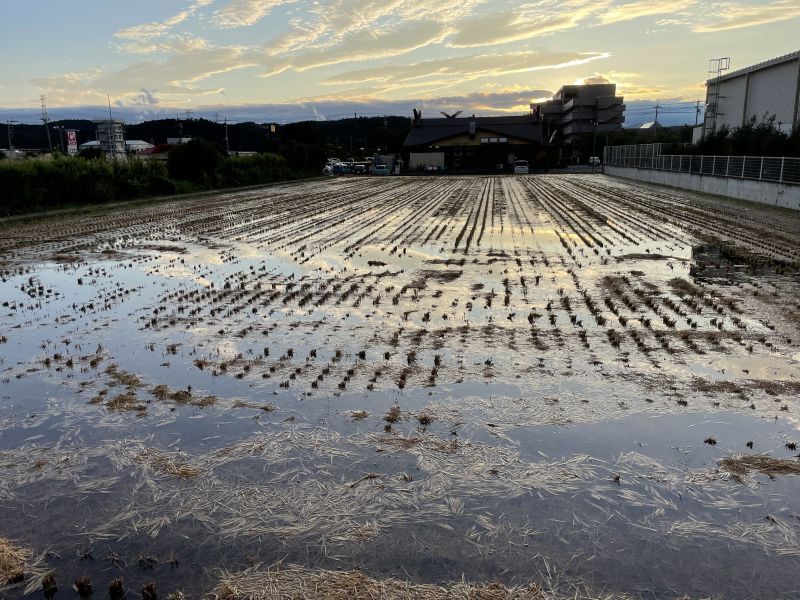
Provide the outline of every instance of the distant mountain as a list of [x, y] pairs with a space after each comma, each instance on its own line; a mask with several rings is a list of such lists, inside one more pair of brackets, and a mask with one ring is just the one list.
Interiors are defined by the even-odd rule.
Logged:
[[[395, 153], [401, 151], [403, 142], [411, 126], [409, 117], [362, 117], [328, 121], [305, 121], [283, 125], [275, 125], [272, 132], [273, 124], [248, 122], [227, 125], [227, 144], [231, 151], [263, 151], [274, 150], [276, 145], [291, 140], [307, 144], [331, 145], [330, 151], [342, 154], [359, 153], [362, 147], [369, 153], [376, 151]], [[125, 139], [139, 139], [155, 144], [166, 143], [168, 138], [187, 137], [198, 138], [216, 143], [224, 149], [226, 145], [226, 127], [224, 123], [203, 119], [158, 119], [125, 126]], [[13, 126], [13, 143], [16, 148], [34, 149], [47, 147], [47, 133], [42, 124], [21, 124]], [[79, 144], [95, 139], [95, 125], [91, 120], [71, 119], [50, 122], [51, 139], [54, 147], [58, 148], [63, 129], [77, 129]], [[0, 123], [0, 146], [5, 147], [7, 143], [7, 127], [5, 123]]]

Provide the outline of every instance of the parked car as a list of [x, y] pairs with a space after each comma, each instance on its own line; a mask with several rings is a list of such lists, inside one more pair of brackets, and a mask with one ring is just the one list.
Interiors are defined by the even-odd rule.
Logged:
[[351, 167], [344, 163], [338, 163], [333, 166], [333, 174], [337, 175], [351, 174]]
[[388, 175], [390, 174], [387, 165], [375, 165], [373, 168], [372, 173], [375, 175]]
[[366, 166], [362, 164], [357, 164], [353, 166], [352, 173], [355, 174], [366, 174]]
[[601, 162], [598, 156], [591, 156], [589, 160], [589, 164], [590, 166], [595, 167], [600, 166]]
[[330, 165], [326, 165], [322, 170], [322, 176], [331, 176], [334, 174], [333, 167]]
[[514, 164], [514, 174], [529, 174], [529, 162], [526, 160], [516, 160]]

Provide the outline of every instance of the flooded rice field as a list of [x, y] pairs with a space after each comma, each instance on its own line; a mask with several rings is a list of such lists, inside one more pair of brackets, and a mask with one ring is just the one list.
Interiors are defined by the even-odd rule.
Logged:
[[136, 598], [148, 584], [145, 597], [290, 598], [797, 598], [800, 594], [800, 462], [795, 444], [800, 440], [800, 222], [799, 215], [589, 175], [338, 179], [9, 223], [0, 230], [0, 596]]

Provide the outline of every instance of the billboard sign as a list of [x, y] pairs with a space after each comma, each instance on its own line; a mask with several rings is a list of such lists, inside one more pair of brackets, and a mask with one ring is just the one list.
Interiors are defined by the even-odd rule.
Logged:
[[66, 130], [68, 152], [70, 155], [74, 155], [78, 154], [77, 132], [74, 130]]

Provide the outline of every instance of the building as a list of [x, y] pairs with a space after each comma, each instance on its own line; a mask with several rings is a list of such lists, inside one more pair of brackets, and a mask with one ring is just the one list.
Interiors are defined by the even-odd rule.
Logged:
[[527, 160], [533, 165], [543, 157], [542, 125], [538, 115], [482, 117], [458, 117], [459, 113], [441, 118], [422, 119], [421, 111], [415, 110], [411, 130], [403, 144], [408, 157], [406, 164], [411, 171], [427, 169], [482, 172], [512, 170], [515, 160]]
[[127, 151], [131, 153], [136, 153], [153, 148], [153, 144], [151, 144], [143, 140], [126, 140], [125, 143]]
[[109, 156], [116, 156], [125, 155], [126, 149], [124, 135], [124, 122], [120, 120], [110, 119], [92, 121], [96, 127], [96, 140], [100, 149]]
[[799, 122], [798, 105], [800, 101], [800, 49], [798, 51], [741, 69], [709, 78], [706, 83], [706, 108], [703, 130], [703, 136], [725, 127], [729, 129], [741, 126], [754, 116], [757, 120], [775, 115], [775, 126], [784, 131], [791, 131], [792, 127]]
[[[153, 148], [153, 145], [143, 140], [125, 140], [124, 142], [125, 148], [128, 153], [138, 153]], [[79, 146], [80, 151], [83, 151], [93, 149], [102, 149], [107, 152], [107, 150], [99, 140], [95, 140], [84, 143]]]
[[623, 96], [616, 96], [616, 84], [583, 84], [581, 85], [566, 85], [560, 88], [551, 99], [543, 104], [531, 105], [532, 111], [539, 113], [543, 119], [546, 139], [551, 143], [571, 147], [573, 161], [582, 162], [592, 154], [597, 135], [604, 135], [620, 131], [625, 120], [624, 114], [625, 106]]

